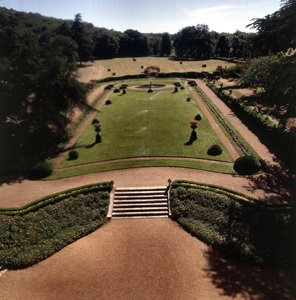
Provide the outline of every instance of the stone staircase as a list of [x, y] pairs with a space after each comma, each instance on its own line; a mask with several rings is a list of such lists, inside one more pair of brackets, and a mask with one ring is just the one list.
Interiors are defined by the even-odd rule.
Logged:
[[168, 217], [169, 212], [168, 205], [167, 186], [162, 186], [160, 187], [153, 187], [131, 188], [117, 188], [115, 189], [113, 205], [112, 212], [112, 218], [136, 218], [159, 217]]

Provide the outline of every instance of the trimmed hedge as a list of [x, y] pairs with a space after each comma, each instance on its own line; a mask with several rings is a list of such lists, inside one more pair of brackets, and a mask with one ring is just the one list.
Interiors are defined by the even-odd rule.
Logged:
[[21, 207], [15, 208], [17, 207], [9, 208], [0, 208], [0, 215], [21, 215], [26, 214], [30, 212], [34, 212], [39, 209], [45, 206], [56, 203], [68, 197], [75, 196], [81, 194], [98, 191], [106, 191], [110, 192], [112, 188], [112, 184], [109, 182], [105, 182], [101, 183], [91, 184], [75, 188], [69, 189], [64, 191], [40, 198]]
[[2, 215], [0, 219], [0, 256], [1, 266], [7, 268], [21, 268], [30, 266], [52, 255], [71, 243], [95, 230], [106, 222], [109, 203], [109, 193], [105, 191], [88, 191], [90, 192], [81, 193], [74, 195], [69, 195], [62, 200], [43, 207], [34, 212], [27, 213], [23, 215]]
[[46, 162], [41, 162], [39, 163], [38, 163], [31, 168], [29, 175], [28, 174], [29, 179], [35, 180], [44, 178], [52, 174], [53, 170], [53, 169], [50, 163]]
[[213, 145], [208, 149], [207, 153], [208, 155], [215, 156], [220, 155], [222, 152], [222, 148], [218, 145]]
[[238, 174], [245, 175], [249, 175], [257, 173], [261, 168], [260, 160], [252, 156], [242, 156], [235, 160], [233, 168]]
[[295, 236], [296, 226], [296, 206], [291, 204], [285, 205], [267, 205], [242, 194], [223, 188], [211, 185], [195, 183], [187, 181], [174, 181], [172, 186], [171, 195], [171, 202], [173, 218], [175, 220], [188, 231], [200, 239], [213, 246], [217, 247], [232, 256], [236, 256], [245, 261], [261, 265], [284, 266], [288, 267], [296, 266], [295, 256], [296, 244]]
[[79, 154], [77, 150], [72, 150], [70, 151], [69, 152], [69, 158], [70, 160], [74, 160], [78, 158], [79, 156]]

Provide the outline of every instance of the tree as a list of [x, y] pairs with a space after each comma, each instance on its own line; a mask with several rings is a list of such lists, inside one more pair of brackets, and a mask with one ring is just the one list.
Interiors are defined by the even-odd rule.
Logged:
[[221, 35], [219, 38], [215, 48], [215, 52], [219, 57], [223, 57], [225, 58], [229, 57], [230, 49], [229, 42], [228, 38], [224, 35]]
[[0, 20], [0, 27], [1, 41], [4, 46], [0, 59], [0, 137], [2, 141], [0, 160], [1, 173], [15, 169], [26, 169], [34, 160], [46, 157], [57, 148], [57, 144], [66, 138], [66, 127], [70, 120], [68, 116], [76, 107], [85, 108], [89, 107], [86, 101], [86, 86], [76, 80], [76, 71], [77, 45], [71, 38], [59, 35], [52, 31], [41, 30], [38, 34], [33, 34], [31, 28], [25, 28], [13, 14], [2, 14]]
[[287, 119], [291, 117], [296, 117], [296, 78], [295, 74], [296, 64], [296, 55], [291, 56], [287, 56], [282, 53], [275, 55], [271, 55], [252, 60], [250, 66], [240, 78], [242, 86], [251, 87], [251, 88], [262, 87], [264, 90], [264, 99], [271, 104], [275, 104], [278, 108], [283, 105], [286, 109], [286, 113], [281, 117], [281, 122], [284, 126]]
[[208, 59], [211, 55], [213, 51], [214, 39], [214, 34], [210, 32], [207, 25], [199, 24], [200, 25], [186, 27], [179, 31], [174, 41], [174, 46], [177, 56], [182, 57], [190, 57], [200, 59]]
[[247, 26], [257, 29], [258, 33], [257, 37], [254, 39], [254, 43], [259, 54], [263, 55], [267, 55], [269, 52], [276, 53], [280, 51], [286, 51], [290, 48], [296, 48], [296, 0], [282, 0], [282, 7], [277, 11], [270, 15], [265, 16], [264, 18], [252, 19], [255, 21]]
[[170, 35], [168, 33], [164, 33], [163, 37], [162, 38], [161, 45], [160, 56], [169, 56], [171, 53], [171, 44]]
[[72, 36], [73, 40], [77, 43], [78, 47], [78, 52], [80, 63], [81, 64], [83, 63], [81, 62], [86, 62], [92, 59], [93, 52], [94, 46], [93, 38], [91, 32], [87, 26], [82, 21], [82, 19], [81, 14], [76, 14], [75, 17], [74, 22], [72, 26]]

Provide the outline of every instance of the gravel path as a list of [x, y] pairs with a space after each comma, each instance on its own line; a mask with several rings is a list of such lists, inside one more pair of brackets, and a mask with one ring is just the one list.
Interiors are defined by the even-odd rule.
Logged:
[[274, 300], [292, 299], [291, 292], [292, 279], [291, 274], [276, 270], [264, 270], [245, 265], [225, 257], [190, 235], [167, 217], [157, 219], [140, 219], [112, 220], [93, 233], [70, 245], [48, 259], [30, 268], [24, 270], [7, 272], [0, 279], [0, 298], [4, 300], [52, 300], [74, 299], [81, 300], [97, 299], [104, 300], [137, 300], [142, 299], [197, 300], [257, 299]]

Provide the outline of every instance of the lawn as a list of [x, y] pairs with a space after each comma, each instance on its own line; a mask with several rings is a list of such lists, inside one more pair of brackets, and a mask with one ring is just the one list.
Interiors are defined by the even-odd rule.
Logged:
[[[129, 74], [139, 74], [143, 72], [145, 68], [152, 65], [156, 65], [160, 68], [160, 72], [188, 72], [193, 71], [198, 72], [205, 71], [210, 72], [215, 70], [218, 65], [228, 68], [235, 64], [220, 60], [193, 61], [184, 61], [180, 65], [180, 61], [172, 60], [171, 58], [163, 57], [138, 57], [134, 62], [132, 58], [118, 58], [106, 60], [97, 60], [90, 64], [89, 63], [82, 68], [79, 68], [79, 76], [81, 81], [87, 82], [93, 79], [98, 79], [113, 76], [112, 74], [114, 73], [118, 76]], [[206, 65], [206, 68], [201, 66]], [[112, 71], [108, 71], [109, 68]]]
[[[94, 145], [95, 135], [94, 127], [90, 124], [76, 143], [75, 148], [79, 153], [79, 158], [75, 160], [70, 160], [66, 157], [58, 167], [65, 167], [94, 162], [109, 161], [107, 160], [137, 157], [159, 157], [163, 156], [168, 157], [184, 157], [216, 160], [232, 162], [233, 160], [208, 121], [203, 115], [199, 107], [195, 101], [186, 101], [187, 97], [192, 97], [187, 89], [181, 90], [177, 93], [173, 93], [174, 89], [159, 90], [149, 94], [146, 90], [136, 90], [128, 89], [125, 95], [113, 93], [110, 99], [112, 104], [103, 107], [96, 117], [102, 124], [102, 143]], [[196, 131], [197, 133], [197, 140], [190, 145], [186, 145], [190, 138], [192, 130], [189, 121], [193, 119], [196, 114], [200, 114], [203, 118], [198, 124]], [[214, 144], [219, 144], [223, 150], [222, 154], [218, 156], [209, 156], [207, 153], [208, 148]]]

